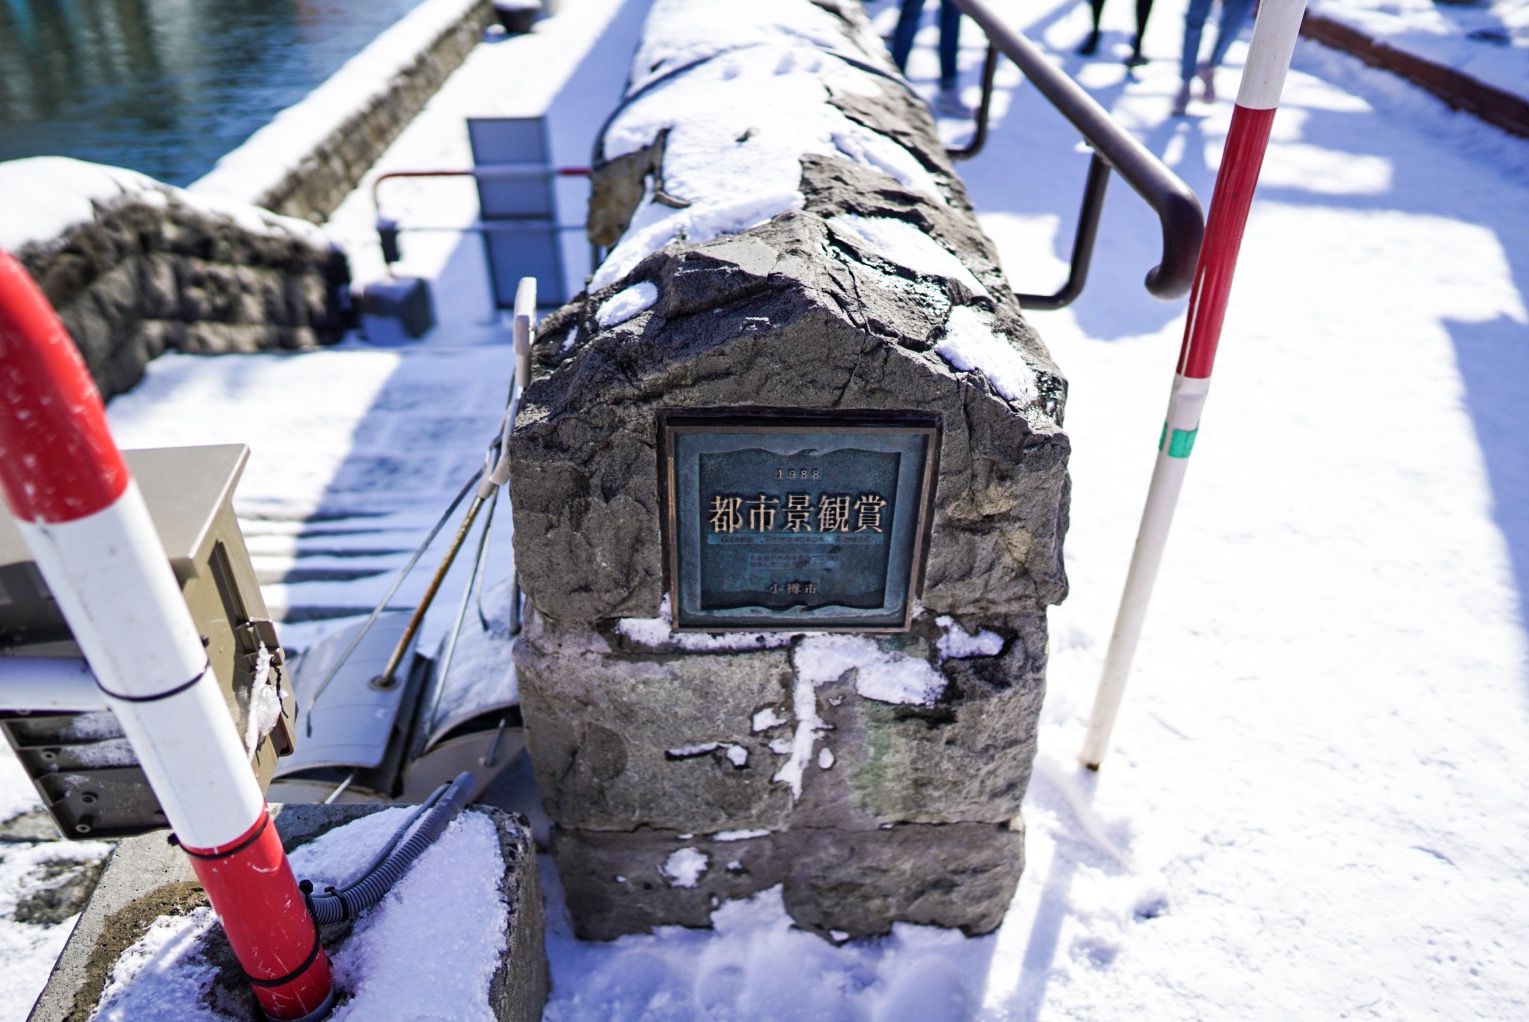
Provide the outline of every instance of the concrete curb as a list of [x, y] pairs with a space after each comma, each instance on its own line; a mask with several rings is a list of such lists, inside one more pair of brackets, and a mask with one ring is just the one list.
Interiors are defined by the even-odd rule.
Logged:
[[1437, 64], [1377, 41], [1356, 29], [1327, 17], [1307, 11], [1301, 27], [1301, 35], [1327, 46], [1347, 53], [1370, 65], [1396, 74], [1435, 95], [1452, 108], [1468, 113], [1487, 123], [1519, 137], [1529, 138], [1529, 101], [1491, 86], [1452, 68]]
[[[124, 839], [118, 845], [28, 1018], [30, 1022], [79, 1022], [93, 1016], [110, 973], [120, 957], [159, 917], [184, 914], [208, 903], [183, 854], [167, 842], [165, 831]], [[505, 870], [500, 893], [509, 907], [504, 952], [488, 988], [484, 1014], [502, 1022], [533, 1022], [540, 1017], [551, 983], [543, 940], [545, 923], [534, 847], [526, 820], [490, 806], [473, 805], [466, 812], [487, 815], [497, 830]], [[336, 827], [391, 806], [380, 804], [271, 806], [275, 821], [288, 852]], [[228, 1018], [257, 1022], [260, 1017], [218, 926], [203, 943], [207, 959], [223, 972], [208, 994]], [[343, 947], [351, 933], [351, 923], [329, 924], [320, 935], [332, 953]], [[419, 962], [428, 975], [431, 962]]]

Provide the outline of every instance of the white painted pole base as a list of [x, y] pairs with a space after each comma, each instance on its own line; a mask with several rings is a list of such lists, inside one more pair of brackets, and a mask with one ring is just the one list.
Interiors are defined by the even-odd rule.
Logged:
[[1175, 377], [1165, 426], [1124, 589], [1080, 759], [1090, 770], [1099, 770], [1116, 719], [1160, 564], [1209, 387], [1209, 380], [1180, 376]]

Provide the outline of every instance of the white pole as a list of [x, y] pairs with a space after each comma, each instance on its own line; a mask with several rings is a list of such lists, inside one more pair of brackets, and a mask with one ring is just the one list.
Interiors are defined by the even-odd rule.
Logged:
[[1306, 0], [1263, 0], [1257, 21], [1212, 200], [1189, 305], [1185, 334], [1157, 459], [1127, 579], [1080, 758], [1088, 769], [1099, 769], [1118, 712], [1203, 409], [1242, 237], [1266, 148], [1273, 117], [1292, 56]]

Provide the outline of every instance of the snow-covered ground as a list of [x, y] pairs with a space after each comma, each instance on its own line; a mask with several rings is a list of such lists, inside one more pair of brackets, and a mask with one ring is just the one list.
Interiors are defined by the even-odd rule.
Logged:
[[[1523, 1019], [1529, 1008], [1529, 671], [1523, 598], [1529, 590], [1529, 464], [1520, 394], [1529, 368], [1529, 145], [1469, 119], [1397, 79], [1306, 41], [1298, 46], [1246, 236], [1214, 386], [1114, 744], [1097, 776], [1076, 761], [1137, 522], [1184, 321], [1184, 302], [1157, 303], [1140, 286], [1157, 257], [1156, 223], [1123, 183], [1113, 185], [1089, 288], [1073, 308], [1032, 318], [1072, 385], [1066, 426], [1074, 441], [1069, 601], [1052, 612], [1052, 658], [1036, 776], [1026, 803], [1028, 867], [1003, 927], [988, 938], [902, 925], [888, 938], [835, 947], [790, 927], [777, 894], [720, 908], [711, 931], [672, 930], [595, 945], [572, 939], [551, 860], [545, 858], [554, 984], [547, 1019], [1080, 1020]], [[115, 400], [110, 415], [125, 444], [226, 440], [188, 429], [199, 408], [282, 407], [274, 425], [245, 426], [256, 453], [238, 502], [246, 521], [278, 522], [358, 492], [357, 480], [398, 479], [379, 453], [420, 425], [411, 379], [452, 411], [465, 458], [501, 396], [510, 361], [483, 287], [477, 239], [405, 235], [413, 272], [436, 278], [440, 327], [424, 345], [377, 351], [357, 342], [320, 354], [160, 360], [142, 390]], [[579, 163], [620, 82], [643, 0], [568, 0], [533, 36], [486, 45], [386, 158], [393, 168], [465, 161], [464, 111], [551, 112], [555, 159]], [[960, 168], [1014, 286], [1035, 292], [1059, 284], [1086, 162], [1068, 126], [1006, 67], [987, 152]], [[1064, 0], [1002, 0], [998, 4], [1208, 201], [1231, 110], [1226, 100], [1170, 118], [1183, 0], [1158, 0], [1145, 45], [1152, 63], [1131, 73], [1109, 57], [1130, 35], [1131, 5], [1115, 0], [1105, 10], [1106, 45], [1092, 62], [1072, 53], [1087, 28], [1087, 6]], [[0, 844], [0, 1020], [22, 1019], [68, 929], [9, 920], [49, 858], [101, 855], [102, 845]], [[1393, 45], [1435, 32], [1436, 19], [1493, 13], [1513, 35], [1506, 67], [1512, 92], [1529, 94], [1522, 2], [1462, 9], [1411, 0], [1323, 0], [1322, 10], [1356, 24], [1387, 17]], [[439, 464], [437, 474], [381, 507], [404, 534], [423, 528], [455, 469]], [[397, 200], [413, 215], [470, 216], [470, 200], [400, 184]], [[372, 269], [369, 198], [337, 213], [335, 229]], [[0, 755], [0, 822], [36, 804], [9, 754]], [[278, 588], [276, 604], [366, 604], [379, 582], [367, 579], [304, 598]], [[916, 85], [933, 90], [933, 28], [909, 68]], [[979, 34], [968, 25], [961, 57], [971, 83], [982, 58]], [[895, 5], [879, 0], [868, 8], [888, 31]], [[287, 642], [308, 642], [329, 625], [307, 624]], [[1228, 61], [1229, 81], [1246, 55], [1246, 35]], [[255, 542], [260, 558], [282, 555], [270, 537]], [[497, 73], [490, 97], [473, 84]]]

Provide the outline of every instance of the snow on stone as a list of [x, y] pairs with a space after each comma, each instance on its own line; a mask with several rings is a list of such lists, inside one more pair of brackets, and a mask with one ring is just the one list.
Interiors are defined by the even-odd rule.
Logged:
[[[812, 154], [852, 160], [887, 174], [941, 203], [946, 200], [932, 177], [908, 149], [852, 121], [828, 102], [835, 91], [865, 91], [880, 88], [875, 74], [857, 69], [811, 44], [781, 40], [781, 33], [767, 26], [780, 24], [785, 16], [775, 12], [747, 29], [751, 44], [726, 51], [637, 95], [613, 118], [602, 139], [606, 159], [645, 149], [667, 129], [662, 172], [665, 195], [686, 204], [683, 209], [657, 202], [653, 182], [623, 236], [590, 281], [592, 293], [619, 280], [649, 254], [678, 239], [692, 244], [754, 227], [806, 202], [799, 189], [802, 156]], [[698, 18], [692, 29], [725, 34], [743, 7], [672, 0], [672, 17]], [[794, 9], [816, 10], [804, 0], [790, 0]]]
[[721, 842], [731, 842], [756, 838], [766, 836], [772, 833], [767, 829], [756, 829], [754, 830], [736, 830], [722, 831], [713, 835], [714, 840]]
[[715, 751], [723, 747], [724, 743], [718, 742], [705, 743], [666, 749], [666, 756], [673, 759], [690, 758]]
[[709, 865], [709, 856], [694, 847], [686, 847], [677, 850], [667, 857], [661, 867], [661, 872], [668, 878], [670, 887], [695, 888]]
[[629, 92], [634, 93], [667, 74], [729, 50], [760, 45], [805, 45], [862, 60], [884, 51], [879, 41], [867, 24], [847, 31], [843, 21], [807, 0], [773, 0], [766, 4], [728, 4], [725, 16], [717, 17], [718, 6], [708, 0], [661, 0], [653, 5], [642, 42], [633, 58]]
[[5, 215], [0, 217], [0, 247], [12, 252], [29, 243], [47, 244], [73, 226], [94, 220], [96, 205], [107, 206], [131, 197], [144, 204], [162, 206], [172, 201], [228, 219], [253, 233], [284, 233], [296, 235], [314, 244], [328, 244], [323, 231], [314, 225], [225, 198], [196, 194], [164, 184], [135, 171], [63, 157], [41, 156], [0, 162], [0, 195], [5, 197]]
[[950, 366], [963, 371], [981, 371], [1000, 395], [1016, 404], [1027, 405], [1036, 400], [1037, 392], [1034, 373], [1017, 349], [994, 332], [992, 317], [981, 310], [967, 306], [959, 306], [952, 309], [946, 325], [946, 335], [934, 349]]
[[873, 639], [855, 635], [819, 635], [805, 638], [794, 653], [797, 669], [817, 685], [836, 680], [852, 669], [856, 670], [856, 690], [859, 695], [882, 702], [904, 704], [932, 704], [944, 690], [945, 679], [924, 660], [881, 649]]
[[[490, 1022], [489, 988], [504, 951], [509, 910], [499, 889], [505, 869], [494, 822], [479, 812], [460, 815], [380, 903], [358, 922], [348, 943], [331, 955], [337, 984], [352, 997], [331, 1016], [336, 1022], [362, 1022], [382, 1018], [430, 1019], [444, 1016], [465, 1022]], [[293, 865], [299, 876], [311, 877], [334, 844], [364, 844], [369, 858], [381, 845], [374, 839], [363, 842], [342, 836], [354, 824], [331, 831], [292, 854]], [[405, 809], [374, 814], [387, 816], [395, 829]], [[384, 839], [392, 829], [378, 825]], [[332, 837], [325, 847], [313, 847]]]
[[[487, 992], [504, 948], [508, 911], [502, 896], [495, 896], [505, 870], [494, 823], [482, 814], [466, 813], [456, 818], [382, 900], [359, 917], [345, 946], [330, 951], [336, 985], [347, 998], [330, 1017], [338, 1022], [380, 1019], [430, 1019], [444, 1016], [474, 1022], [490, 1022]], [[215, 920], [210, 909], [202, 908], [184, 916], [160, 918], [121, 958], [94, 1018], [106, 1022], [138, 1022], [175, 1019], [179, 1022], [222, 1022], [224, 1016], [204, 1006], [215, 972], [197, 956], [197, 940]], [[333, 829], [290, 853], [294, 873], [321, 888], [352, 883], [412, 811], [405, 808], [386, 809]]]
[[618, 293], [603, 303], [596, 314], [596, 321], [601, 328], [609, 328], [627, 321], [649, 308], [656, 302], [658, 295], [657, 287], [652, 282], [642, 281]]
[[767, 707], [755, 712], [752, 717], [751, 728], [754, 733], [759, 733], [784, 724], [790, 719], [779, 712], [775, 707]]
[[1000, 634], [981, 628], [976, 634], [969, 633], [957, 622], [947, 614], [936, 617], [936, 623], [943, 631], [936, 644], [941, 659], [956, 659], [982, 656], [987, 657], [1000, 655], [1005, 642]]
[[90, 1017], [93, 1022], [132, 1022], [136, 1020], [170, 1018], [214, 1022], [225, 1017], [210, 1011], [199, 1003], [216, 978], [218, 969], [199, 957], [188, 960], [198, 942], [217, 921], [211, 908], [203, 906], [183, 916], [163, 916], [151, 923], [142, 937], [121, 954], [102, 993], [97, 1009]]
[[747, 765], [749, 757], [748, 749], [738, 744], [729, 744], [726, 749], [725, 755], [734, 767], [741, 769]]
[[1526, 69], [1529, 65], [1529, 5], [1522, 0], [1484, 0], [1468, 3], [1427, 0], [1311, 0], [1312, 11], [1358, 29], [1379, 42], [1461, 72], [1511, 94], [1526, 96]]
[[825, 770], [831, 769], [836, 761], [835, 755], [829, 747], [825, 746], [819, 751], [817, 762], [820, 769]]
[[[812, 754], [818, 734], [827, 727], [817, 713], [814, 677], [807, 673], [798, 661], [793, 687], [793, 710], [796, 726], [789, 741], [783, 739], [770, 743], [770, 749], [777, 754], [789, 754], [788, 760], [780, 766], [771, 780], [790, 786], [794, 799], [801, 796], [804, 772]], [[800, 651], [793, 651], [794, 662]]]
[[771, 751], [790, 756], [771, 779], [789, 786], [799, 799], [805, 770], [812, 759], [818, 736], [828, 728], [816, 710], [816, 688], [843, 677], [849, 670], [856, 670], [856, 691], [860, 696], [883, 702], [905, 704], [932, 704], [944, 690], [945, 679], [925, 661], [881, 649], [874, 640], [859, 635], [805, 635], [791, 653], [796, 673], [793, 689], [793, 713], [796, 723], [791, 738], [770, 743]]
[[906, 221], [888, 217], [866, 217], [849, 214], [829, 219], [829, 226], [851, 237], [862, 246], [899, 265], [924, 275], [958, 280], [974, 295], [991, 297], [987, 290], [961, 261], [932, 237], [915, 225]]
[[653, 648], [676, 646], [687, 651], [718, 651], [772, 648], [788, 645], [792, 640], [792, 634], [780, 632], [750, 633], [739, 632], [707, 633], [679, 632], [673, 629], [670, 596], [666, 592], [660, 604], [658, 616], [653, 618], [625, 618], [617, 620], [616, 631], [634, 643]]
[[93, 220], [95, 204], [110, 204], [133, 194], [151, 201], [162, 201], [167, 187], [147, 176], [127, 169], [95, 164], [63, 157], [42, 156], [0, 163], [0, 196], [5, 196], [5, 213], [0, 218], [0, 247], [12, 252], [31, 242], [45, 243], [59, 236], [71, 226]]

